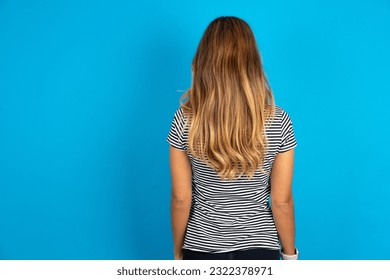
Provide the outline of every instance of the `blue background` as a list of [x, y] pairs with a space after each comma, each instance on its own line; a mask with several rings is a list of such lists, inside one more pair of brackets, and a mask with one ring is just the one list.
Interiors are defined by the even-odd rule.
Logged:
[[0, 1], [0, 259], [171, 259], [173, 250], [169, 213], [170, 183], [167, 134], [180, 97], [191, 84], [191, 61], [204, 30], [215, 17], [234, 14], [250, 23], [255, 34], [266, 71], [278, 105], [282, 106], [292, 118], [298, 143], [294, 179], [297, 245], [301, 252], [301, 259], [388, 259], [390, 226], [389, 137], [390, 3], [384, 0], [363, 1], [148, 1], [67, 1]]

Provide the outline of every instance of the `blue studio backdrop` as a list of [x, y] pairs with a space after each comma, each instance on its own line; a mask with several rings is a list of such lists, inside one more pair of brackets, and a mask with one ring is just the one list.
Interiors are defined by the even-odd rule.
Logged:
[[389, 132], [390, 2], [385, 0], [361, 1], [244, 1], [99, 1], [4, 1], [0, 2], [0, 259], [172, 259], [173, 247], [169, 214], [170, 183], [167, 135], [180, 97], [191, 84], [191, 61], [204, 30], [214, 18], [224, 15], [234, 15], [246, 20], [254, 31], [266, 71], [278, 105], [282, 106], [292, 118], [298, 143], [293, 186], [296, 211], [296, 243], [301, 253], [301, 259], [388, 259], [390, 229]]

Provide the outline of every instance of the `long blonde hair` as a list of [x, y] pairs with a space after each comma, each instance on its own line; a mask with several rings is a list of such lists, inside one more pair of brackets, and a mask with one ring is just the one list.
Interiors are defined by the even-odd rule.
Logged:
[[253, 32], [248, 24], [242, 19], [232, 16], [223, 16], [213, 20], [206, 29], [202, 37], [192, 62], [192, 81], [191, 88], [179, 99], [183, 112], [188, 116], [186, 125], [190, 124], [188, 142], [189, 152], [216, 170], [222, 179], [232, 179], [246, 175], [253, 179], [255, 171], [262, 168], [267, 148], [267, 139], [265, 133], [266, 121], [272, 119], [275, 111], [275, 106], [272, 92], [263, 70], [261, 59]]

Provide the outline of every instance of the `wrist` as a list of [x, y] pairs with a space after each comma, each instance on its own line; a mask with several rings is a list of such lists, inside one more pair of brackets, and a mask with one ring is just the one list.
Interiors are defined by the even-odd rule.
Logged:
[[296, 248], [294, 247], [282, 247], [281, 250], [282, 253], [286, 255], [292, 255], [296, 254]]
[[297, 248], [294, 249], [294, 254], [287, 254], [283, 253], [283, 250], [280, 251], [282, 252], [280, 252], [282, 260], [297, 260], [299, 255], [299, 252]]

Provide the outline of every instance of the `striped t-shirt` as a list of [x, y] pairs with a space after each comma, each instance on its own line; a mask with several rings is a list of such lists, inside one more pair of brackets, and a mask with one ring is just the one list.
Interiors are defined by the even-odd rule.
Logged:
[[[216, 171], [210, 167], [204, 162], [194, 157], [188, 150], [188, 126], [184, 126], [186, 116], [180, 106], [174, 115], [167, 140], [173, 147], [187, 152], [192, 168], [192, 202], [183, 248], [203, 252], [219, 253], [240, 250], [259, 248], [280, 249], [280, 244], [271, 209], [269, 204], [270, 188], [269, 176], [257, 170], [253, 178], [244, 177], [226, 181], [222, 181]], [[275, 158], [278, 153], [295, 148], [297, 145], [290, 116], [281, 107], [276, 106], [274, 120], [265, 130], [268, 142], [268, 148], [263, 167], [269, 175]]]

